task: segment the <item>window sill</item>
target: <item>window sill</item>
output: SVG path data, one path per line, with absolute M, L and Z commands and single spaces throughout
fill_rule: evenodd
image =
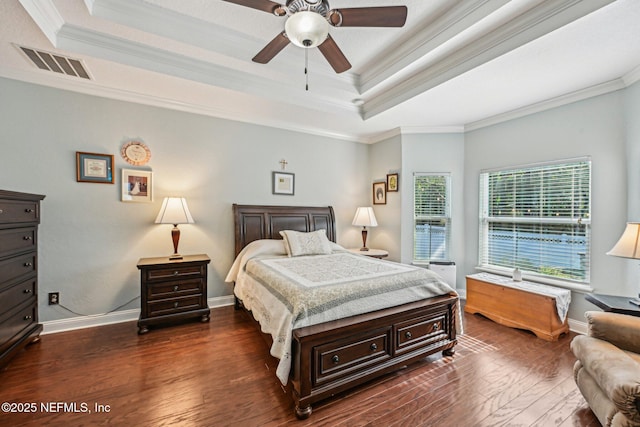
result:
M 534 276 L 523 274 L 522 279 L 531 282 L 544 284 L 566 289 L 577 292 L 584 293 L 590 293 L 595 290 L 589 285 L 558 279 L 545 278 L 538 276 Z M 476 270 L 508 277 L 511 277 L 511 271 L 504 269 L 495 269 L 480 267 L 476 266 Z

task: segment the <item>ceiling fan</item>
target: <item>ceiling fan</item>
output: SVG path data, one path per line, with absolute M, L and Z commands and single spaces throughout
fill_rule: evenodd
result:
M 317 46 L 337 74 L 349 70 L 352 66 L 329 33 L 329 26 L 338 27 L 402 27 L 405 23 L 407 15 L 407 6 L 372 7 L 337 9 L 331 9 L 327 0 L 287 0 L 285 5 L 266 0 L 222 0 L 232 3 L 271 13 L 277 16 L 288 16 L 285 25 L 285 30 L 268 43 L 252 60 L 258 63 L 266 64 L 291 42 L 295 45 L 308 49 Z

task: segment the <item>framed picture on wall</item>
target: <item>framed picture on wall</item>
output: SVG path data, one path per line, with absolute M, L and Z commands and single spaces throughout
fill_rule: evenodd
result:
M 295 182 L 295 176 L 293 173 L 279 172 L 272 172 L 272 194 L 287 195 L 294 195 L 295 189 L 294 180 Z
M 153 197 L 152 172 L 135 170 L 122 169 L 122 202 L 153 202 Z
M 93 153 L 83 152 L 76 152 L 76 177 L 78 182 L 103 183 L 110 184 L 114 183 L 113 167 L 114 157 L 113 155 Z
M 376 205 L 382 204 L 386 204 L 386 182 L 373 182 L 373 204 Z
M 387 183 L 386 187 L 387 192 L 398 192 L 399 185 L 398 180 L 398 173 L 393 173 L 391 174 L 387 174 Z

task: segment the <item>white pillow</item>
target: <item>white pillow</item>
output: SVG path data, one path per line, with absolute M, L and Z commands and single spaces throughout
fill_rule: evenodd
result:
M 312 232 L 301 232 L 289 230 L 280 231 L 280 235 L 283 237 L 284 243 L 287 253 L 290 257 L 309 255 L 332 254 L 332 249 L 330 243 L 326 235 L 326 230 L 322 229 Z

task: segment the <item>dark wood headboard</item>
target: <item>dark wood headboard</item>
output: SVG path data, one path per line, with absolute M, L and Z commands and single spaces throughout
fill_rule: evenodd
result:
M 255 205 L 243 205 L 233 204 L 233 210 L 235 230 L 235 256 L 248 244 L 259 239 L 281 239 L 279 232 L 283 230 L 293 230 L 307 232 L 322 229 L 326 230 L 328 239 L 334 242 L 336 241 L 335 217 L 332 207 L 275 206 Z

